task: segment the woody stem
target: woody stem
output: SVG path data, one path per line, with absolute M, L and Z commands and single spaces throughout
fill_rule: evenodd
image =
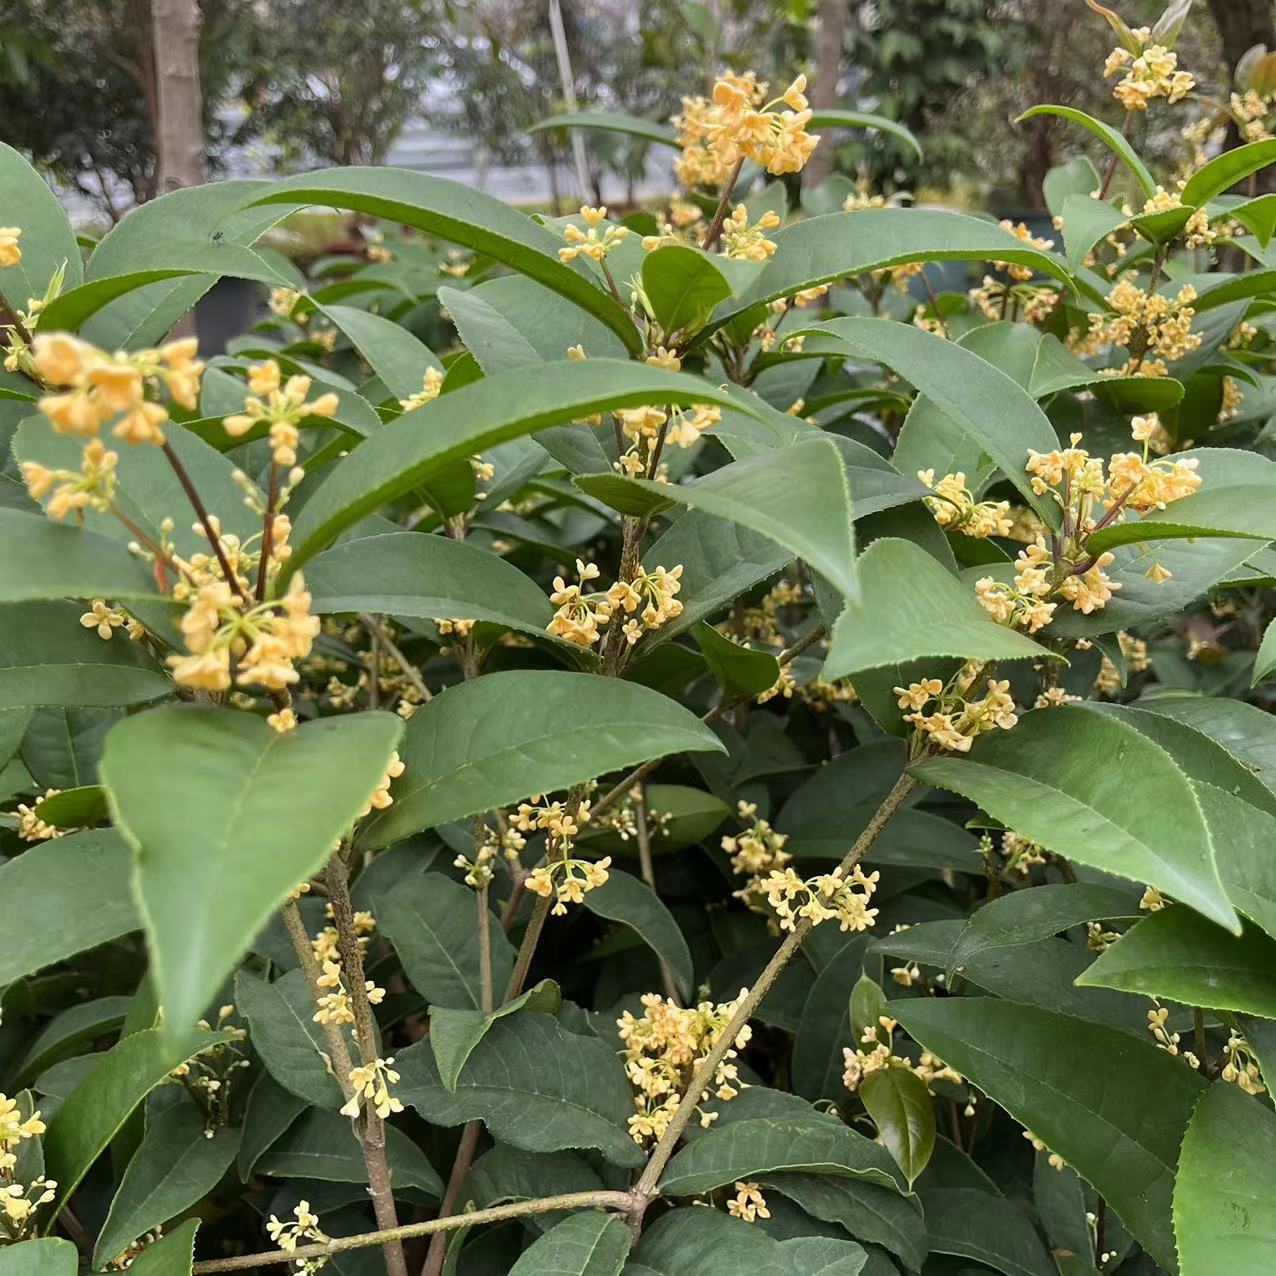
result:
M 743 155 L 734 165 L 725 185 L 713 218 L 702 244 L 702 251 L 711 252 L 716 246 L 726 218 L 730 197 L 743 165 L 744 160 Z
M 186 469 L 167 439 L 162 446 L 163 452 L 186 494 L 201 524 L 227 583 L 243 602 L 248 601 L 227 559 L 220 539 L 215 530 L 207 510 Z

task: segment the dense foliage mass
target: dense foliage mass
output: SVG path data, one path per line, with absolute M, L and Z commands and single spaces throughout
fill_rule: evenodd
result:
M 795 198 L 803 165 L 832 129 L 887 123 L 808 107 L 802 77 L 780 92 L 727 72 L 669 128 L 615 116 L 576 121 L 676 146 L 681 194 L 656 214 L 535 219 L 445 180 L 373 167 L 181 190 L 138 209 L 97 245 L 81 245 L 38 174 L 0 147 L 0 293 L 8 310 L 0 418 L 10 459 L 0 480 L 0 919 L 0 1273 L 313 1271 L 669 1276 L 740 1273 L 1263 1276 L 1276 1266 L 1276 1122 L 1266 1090 L 1276 1055 L 1276 729 L 1270 716 L 1276 481 L 1271 445 L 1276 198 L 1244 189 L 1276 156 L 1268 131 L 1276 67 L 1260 50 L 1246 66 L 1249 88 L 1185 140 L 1183 172 L 1155 180 L 1120 128 L 1062 106 L 1041 106 L 1103 140 L 1111 162 L 1070 161 L 1046 180 L 1056 232 L 895 205 L 838 177 Z M 1124 27 L 1106 68 L 1120 109 L 1172 113 L 1194 84 L 1172 49 L 1187 5 L 1176 2 L 1152 31 Z M 219 276 L 268 284 L 272 315 L 214 359 L 170 330 Z M 298 269 L 259 240 L 292 210 L 317 205 L 348 210 L 362 249 Z M 1245 141 L 1218 151 L 1229 118 Z

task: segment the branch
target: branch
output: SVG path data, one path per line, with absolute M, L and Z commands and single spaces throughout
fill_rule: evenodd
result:
M 624 1211 L 635 1205 L 632 1194 L 624 1191 L 594 1190 L 519 1202 L 398 1227 L 389 1231 L 366 1233 L 333 1239 L 327 1243 L 301 1246 L 290 1252 L 278 1250 L 199 1262 L 192 1267 L 193 1276 L 209 1276 L 213 1273 L 236 1271 L 254 1271 L 261 1266 L 290 1264 L 326 1257 L 334 1254 L 381 1244 L 387 1240 L 399 1242 L 421 1236 L 507 1220 L 528 1215 L 562 1210 L 596 1208 Z
M 710 1086 L 717 1068 L 787 963 L 814 926 L 810 919 L 803 919 L 786 938 L 743 999 L 732 1018 L 701 1062 L 681 1097 L 678 1107 L 656 1146 L 634 1190 L 640 1202 L 635 1208 L 639 1219 L 647 1201 L 656 1194 L 656 1186 L 678 1140 L 696 1108 L 699 1098 Z M 912 776 L 905 772 L 899 778 L 841 862 L 841 870 L 845 874 L 859 862 L 916 785 Z

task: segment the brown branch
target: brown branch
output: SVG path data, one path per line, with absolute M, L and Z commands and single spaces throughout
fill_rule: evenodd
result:
M 716 247 L 727 215 L 730 197 L 743 165 L 744 160 L 743 155 L 736 163 L 731 172 L 726 183 L 713 218 L 701 246 L 703 251 L 710 252 Z
M 244 603 L 248 602 L 241 584 L 229 565 L 220 538 L 216 533 L 209 514 L 186 469 L 167 439 L 162 446 L 162 450 L 185 492 L 205 532 L 207 539 L 228 584 Z
M 275 505 L 278 498 L 278 485 L 279 467 L 272 459 L 269 475 L 267 502 L 263 518 L 263 529 L 255 592 L 255 600 L 259 603 L 264 600 L 269 562 L 273 549 L 275 514 Z
M 536 1214 L 562 1210 L 596 1208 L 623 1211 L 633 1207 L 634 1199 L 630 1192 L 607 1190 L 593 1190 L 513 1203 L 398 1227 L 389 1232 L 373 1232 L 338 1238 L 323 1244 L 299 1246 L 289 1253 L 279 1250 L 197 1262 L 192 1269 L 194 1276 L 210 1276 L 214 1273 L 237 1271 L 254 1271 L 260 1266 L 292 1264 L 383 1243 L 387 1237 L 394 1242 Z

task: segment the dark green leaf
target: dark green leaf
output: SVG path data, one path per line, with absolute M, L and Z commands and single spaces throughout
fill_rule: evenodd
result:
M 627 1259 L 631 1240 L 628 1228 L 620 1218 L 594 1210 L 576 1214 L 558 1223 L 526 1250 L 510 1270 L 510 1276 L 618 1276 Z
M 685 939 L 672 915 L 653 889 L 632 874 L 613 868 L 605 884 L 587 892 L 584 897 L 584 906 L 599 916 L 629 926 L 667 965 L 683 997 L 690 998 L 693 990 L 692 958 Z
M 552 980 L 543 980 L 531 989 L 489 1013 L 480 1010 L 454 1009 L 444 1006 L 433 1006 L 430 1016 L 430 1040 L 441 1080 L 447 1089 L 454 1094 L 459 1075 L 470 1055 L 496 1020 L 523 1010 L 536 1013 L 556 1014 L 561 1003 L 560 989 Z
M 877 1128 L 878 1136 L 888 1149 L 903 1172 L 910 1186 L 926 1167 L 935 1145 L 935 1118 L 932 1098 L 926 1086 L 911 1069 L 901 1066 L 882 1069 L 869 1075 L 861 1082 L 858 1093 Z
M 1011 1202 L 978 1190 L 946 1188 L 927 1192 L 924 1196 L 927 1234 L 931 1251 L 973 1259 L 1007 1276 L 1055 1276 L 1056 1270 L 1029 1219 Z

